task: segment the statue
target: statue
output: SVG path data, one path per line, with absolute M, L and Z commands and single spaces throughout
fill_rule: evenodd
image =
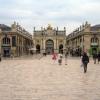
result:
M 48 24 L 47 30 L 52 30 L 52 28 L 50 24 Z
M 16 22 L 14 21 L 13 25 L 12 23 L 12 28 L 16 28 Z

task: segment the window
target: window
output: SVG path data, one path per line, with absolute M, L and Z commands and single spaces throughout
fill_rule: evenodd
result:
M 4 37 L 3 40 L 3 44 L 10 44 L 10 38 L 6 37 Z
M 99 39 L 98 41 L 98 38 L 93 37 L 92 39 L 91 37 L 91 43 L 98 43 Z
M 12 36 L 12 47 L 15 47 L 16 45 L 16 36 Z

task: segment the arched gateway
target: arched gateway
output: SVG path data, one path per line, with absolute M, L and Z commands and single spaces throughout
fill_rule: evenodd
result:
M 51 54 L 54 50 L 54 44 L 53 40 L 50 39 L 46 41 L 46 52 L 47 54 Z
M 33 42 L 35 43 L 32 43 L 36 46 L 38 43 L 40 46 L 40 53 L 43 53 L 52 54 L 52 52 L 58 53 L 61 52 L 63 53 L 63 50 L 66 46 L 65 47 L 66 43 L 66 30 L 64 26 L 64 30 L 59 30 L 58 26 L 57 28 L 54 28 L 50 26 L 52 25 L 47 25 L 49 26 L 45 28 L 41 27 L 41 30 L 36 30 L 34 27 L 34 35 Z

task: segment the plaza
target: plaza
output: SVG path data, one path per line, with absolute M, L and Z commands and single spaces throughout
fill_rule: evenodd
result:
M 100 64 L 94 64 L 92 59 L 90 59 L 90 63 L 88 64 L 88 68 L 87 73 L 84 74 L 83 69 L 83 67 L 80 67 L 81 63 L 81 61 L 79 57 L 68 57 L 68 65 L 65 65 L 64 57 L 62 65 L 58 65 L 58 61 L 54 62 L 51 55 L 48 55 L 45 57 L 39 54 L 40 55 L 26 56 L 14 58 L 10 59 L 12 58 L 3 59 L 1 63 L 0 61 L 0 100 L 100 100 Z

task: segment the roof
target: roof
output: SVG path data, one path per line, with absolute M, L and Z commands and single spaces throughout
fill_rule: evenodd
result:
M 0 24 L 0 29 L 3 31 L 10 31 L 11 29 L 12 28 L 8 26 L 3 24 Z
M 100 24 L 96 25 L 95 25 L 91 27 L 91 31 L 96 31 L 100 30 Z

